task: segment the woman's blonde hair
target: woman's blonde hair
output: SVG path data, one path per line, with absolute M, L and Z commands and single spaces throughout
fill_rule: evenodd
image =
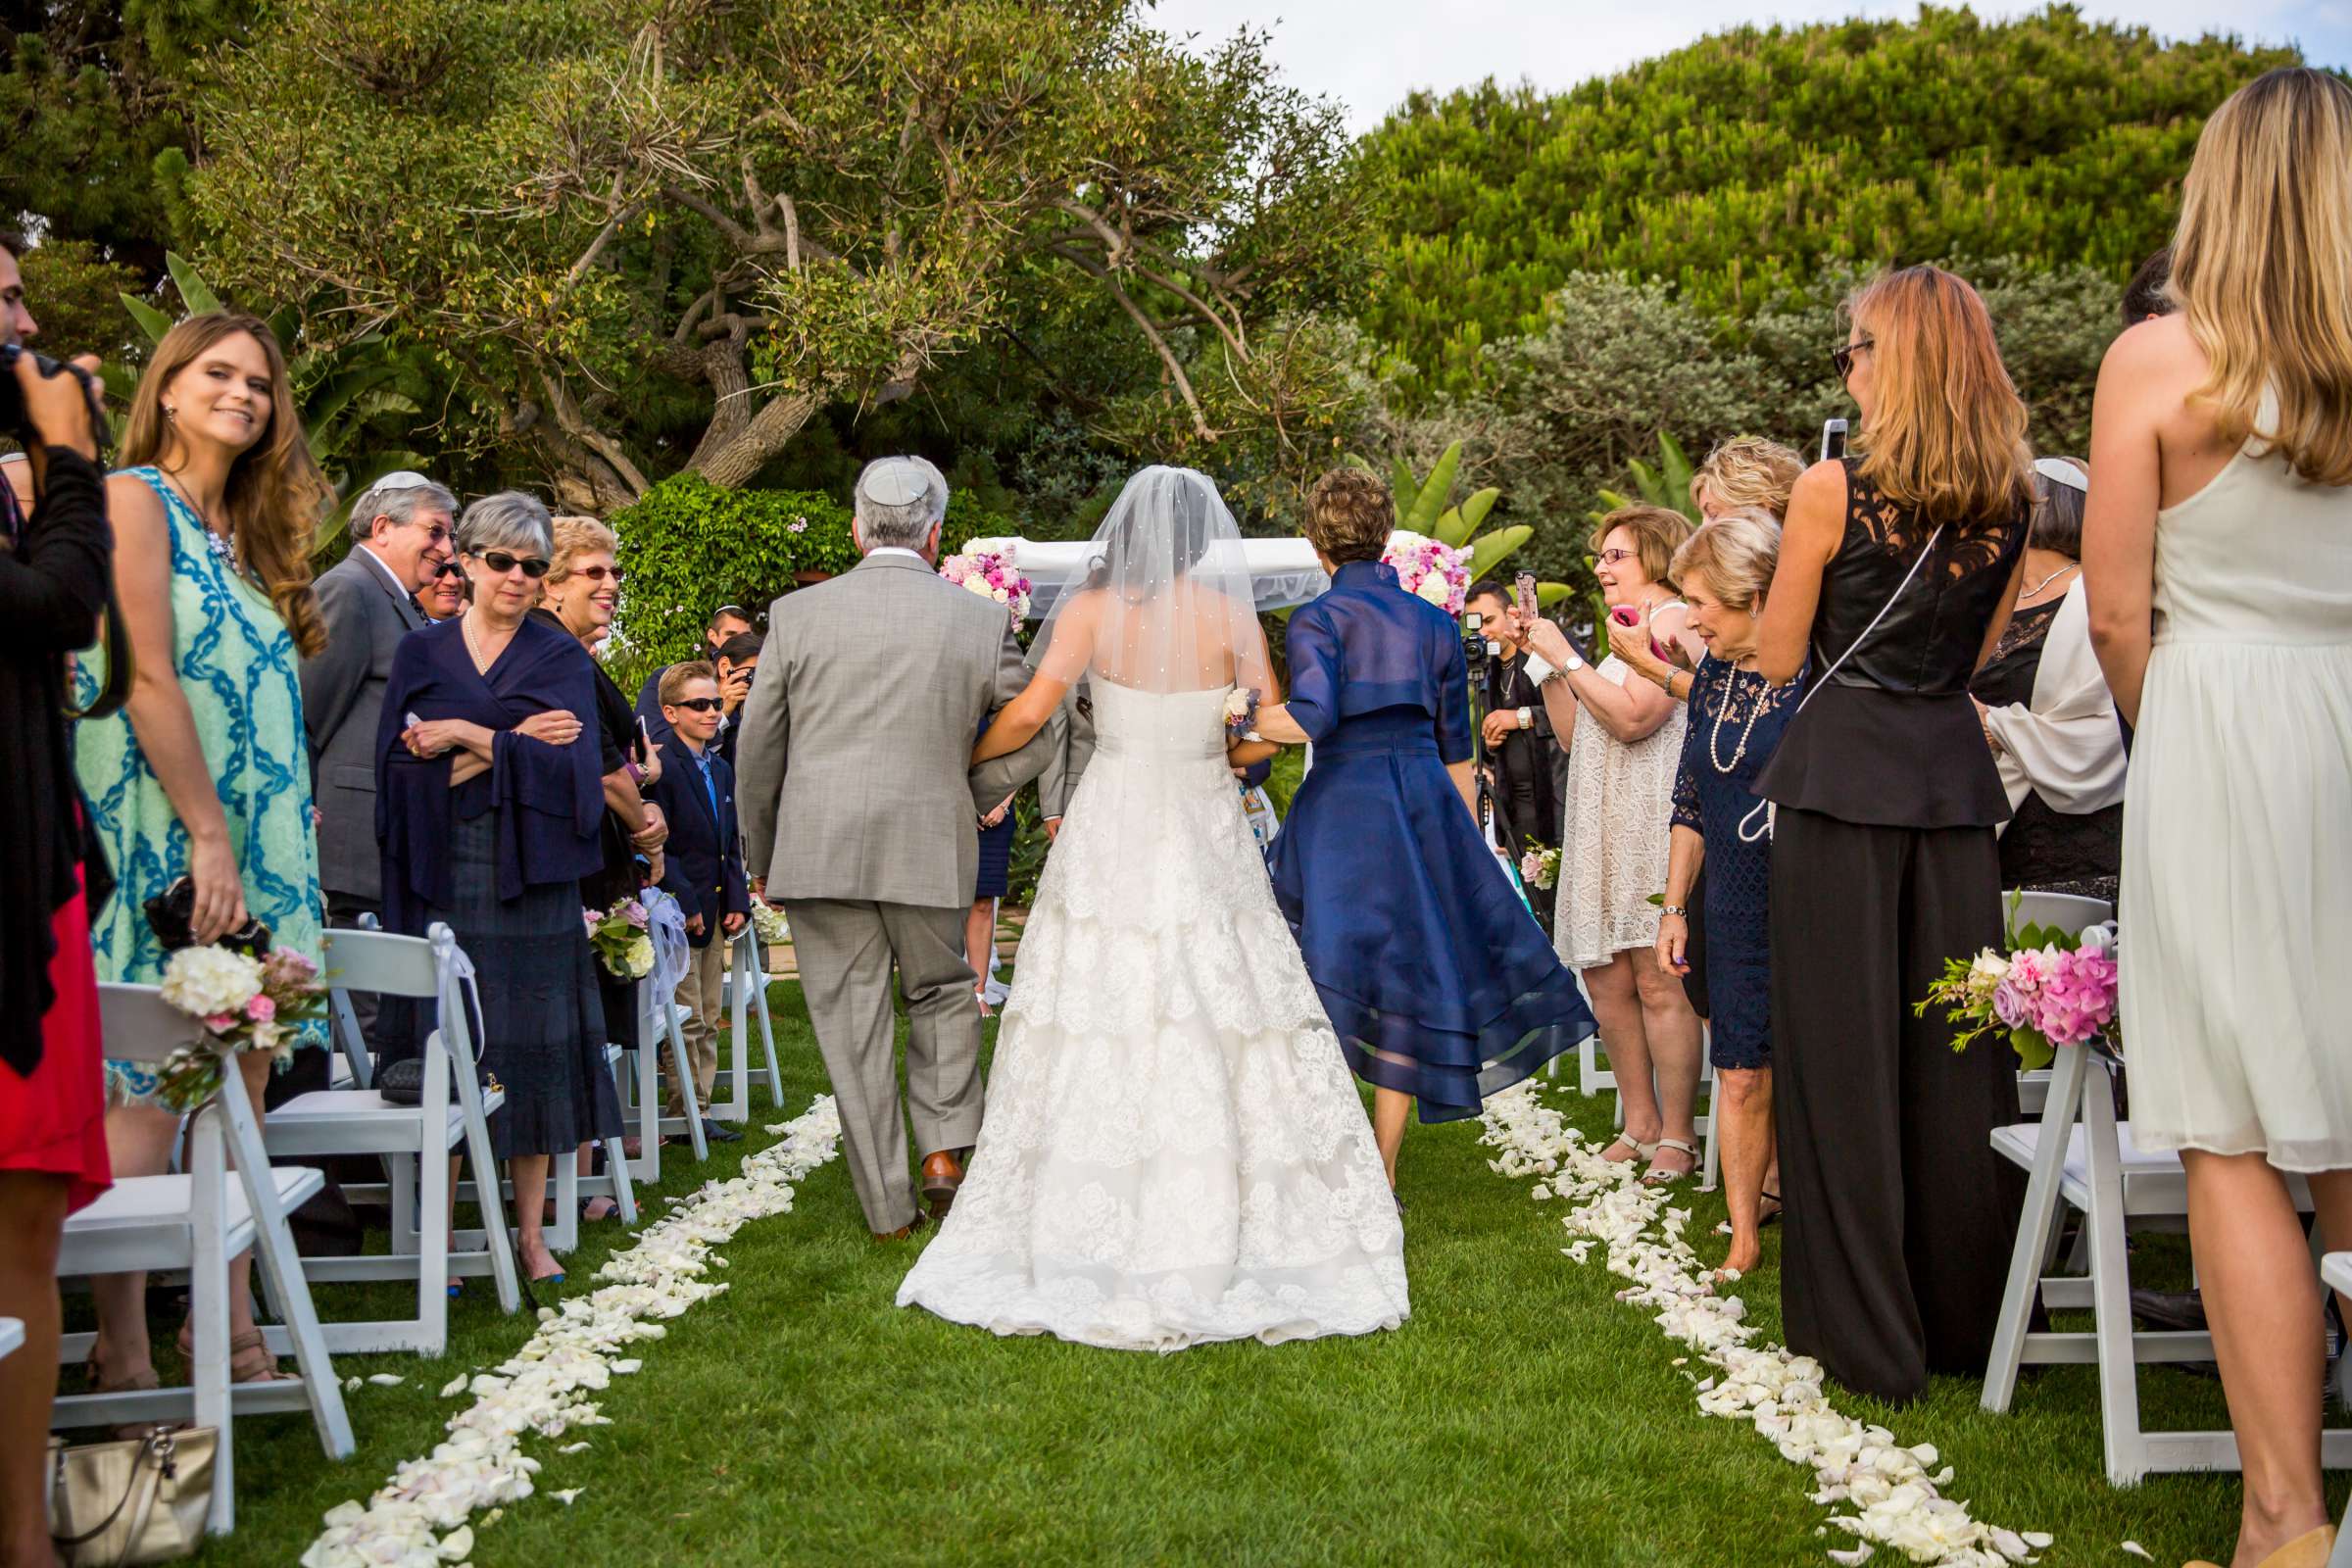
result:
M 1931 523 L 1965 529 L 2013 521 L 2031 501 L 2028 412 L 2002 363 L 1988 314 L 1978 292 L 1964 279 L 1934 266 L 1916 266 L 1885 274 L 1860 289 L 1846 301 L 1846 314 L 1869 341 L 1876 407 L 1858 439 L 1860 473 L 1894 504 L 1914 511 Z
M 241 567 L 259 578 L 302 656 L 311 657 L 326 646 L 326 628 L 314 592 L 311 559 L 317 524 L 333 493 L 313 458 L 294 404 L 283 354 L 270 327 L 256 317 L 217 310 L 187 318 L 171 329 L 159 344 L 131 399 L 119 451 L 120 466 L 126 468 L 152 465 L 164 470 L 176 443 L 172 421 L 163 406 L 164 391 L 178 374 L 220 341 L 243 332 L 263 348 L 270 372 L 270 412 L 256 442 L 236 458 L 229 472 L 222 505 Z
M 1597 557 L 1610 533 L 1622 526 L 1634 536 L 1637 556 L 1650 581 L 1672 585 L 1675 555 L 1690 536 L 1693 524 L 1685 514 L 1672 509 L 1644 504 L 1636 504 L 1616 509 L 1601 518 L 1587 544 Z
M 2335 486 L 2352 483 L 2352 86 L 2325 71 L 2286 67 L 2267 73 L 2233 94 L 2206 122 L 2184 183 L 2182 209 L 2173 245 L 2169 288 L 2211 370 L 2194 399 L 2211 409 L 2223 438 L 2234 445 L 2253 439 L 2281 456 L 2306 482 Z M 2265 391 L 2277 397 L 2269 428 L 2258 428 Z
M 571 574 L 574 561 L 579 557 L 602 552 L 617 556 L 618 542 L 612 531 L 601 521 L 584 515 L 559 515 L 551 519 L 551 564 L 545 581 L 550 587 L 563 582 Z
M 1785 515 L 1793 487 L 1805 468 L 1804 459 L 1792 448 L 1757 435 L 1735 435 L 1718 443 L 1692 474 L 1689 491 L 1693 505 L 1701 505 L 1701 487 L 1728 509 L 1759 508 L 1778 517 Z
M 1700 526 L 1673 557 L 1673 578 L 1687 593 L 1694 579 L 1701 581 L 1731 611 L 1751 612 L 1768 588 L 1776 566 L 1782 527 L 1779 517 L 1760 506 L 1744 506 L 1721 514 Z

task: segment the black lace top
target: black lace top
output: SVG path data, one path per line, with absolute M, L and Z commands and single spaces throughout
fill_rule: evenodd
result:
M 2029 789 L 2001 836 L 2000 860 L 2004 887 L 2074 893 L 2113 901 L 2119 879 L 2124 809 L 2121 803 L 2082 815 L 2061 813 Z M 2015 612 L 1989 660 L 1971 682 L 1975 699 L 1992 708 L 2032 703 L 2046 636 L 2062 603 L 2062 598 Z
M 1795 718 L 1759 783 L 1760 792 L 1785 808 L 1807 809 L 1853 823 L 1927 828 L 1996 825 L 2009 815 L 2007 798 L 1969 697 L 1967 681 L 2026 542 L 2027 512 L 1965 528 L 1946 527 L 1916 575 L 1904 581 L 1934 533 L 1916 514 L 1889 502 L 1847 459 L 1847 522 L 1839 549 L 1826 567 L 1811 639 L 1815 680 L 1849 648 L 1854 649 Z M 1893 607 L 1863 636 L 1891 599 Z

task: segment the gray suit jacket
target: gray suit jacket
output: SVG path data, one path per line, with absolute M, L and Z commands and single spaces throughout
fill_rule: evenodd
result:
M 346 559 L 320 575 L 315 584 L 328 634 L 326 647 L 303 662 L 299 676 L 316 802 L 320 812 L 319 845 L 321 885 L 326 891 L 368 901 L 380 899 L 380 853 L 375 824 L 376 734 L 394 653 L 406 633 L 426 623 L 408 595 L 396 590 L 386 572 L 356 544 Z
M 768 634 L 744 710 L 737 758 L 738 795 L 749 873 L 765 879 L 770 900 L 841 900 L 945 907 L 970 905 L 977 875 L 977 816 L 1037 776 L 1059 740 L 1059 716 L 1020 751 L 973 770 L 968 761 L 983 716 L 1023 690 L 1030 676 L 1003 607 L 952 586 L 914 556 L 877 555 L 841 577 L 783 596 L 770 607 Z
M 1067 725 L 1063 744 L 1055 748 L 1038 781 L 1041 818 L 1062 818 L 1095 751 L 1096 734 L 1089 684 L 1082 680 L 1067 693 L 1062 710 Z

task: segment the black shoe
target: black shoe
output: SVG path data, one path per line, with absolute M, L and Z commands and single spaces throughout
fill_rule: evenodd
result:
M 2208 1328 L 2200 1294 L 2195 1291 L 2173 1293 L 2135 1289 L 2131 1292 L 2131 1308 L 2133 1316 L 2154 1329 L 2174 1331 L 2200 1332 Z
M 743 1134 L 707 1117 L 703 1119 L 703 1131 L 707 1141 L 716 1143 L 729 1144 L 742 1141 Z

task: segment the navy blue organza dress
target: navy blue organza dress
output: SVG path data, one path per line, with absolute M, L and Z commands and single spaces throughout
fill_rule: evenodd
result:
M 1697 831 L 1704 841 L 1703 906 L 1705 985 L 1709 1003 L 1710 1061 L 1717 1069 L 1759 1069 L 1770 1065 L 1770 961 L 1769 897 L 1771 847 L 1754 785 L 1801 700 L 1803 676 L 1776 689 L 1758 675 L 1710 657 L 1702 660 L 1693 676 L 1682 755 L 1673 792 L 1672 825 Z M 1741 833 L 1753 815 L 1752 842 Z
M 1577 987 L 1479 832 L 1446 767 L 1472 758 L 1467 672 L 1457 626 L 1445 612 L 1401 590 L 1392 569 L 1373 562 L 1342 565 L 1328 594 L 1296 612 L 1289 627 L 1290 712 L 1314 743 L 1312 764 L 1271 852 L 1275 892 L 1351 1068 L 1366 1082 L 1414 1096 L 1425 1123 L 1475 1115 L 1482 1102 L 1595 1033 L 1594 1021 Z

